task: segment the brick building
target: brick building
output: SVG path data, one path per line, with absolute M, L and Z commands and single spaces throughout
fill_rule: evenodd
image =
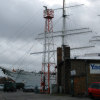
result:
M 57 80 L 58 92 L 67 93 L 65 94 L 79 95 L 86 94 L 87 92 L 88 87 L 91 83 L 92 82 L 100 82 L 100 59 L 75 59 L 77 58 L 73 59 L 70 59 L 70 47 L 66 47 L 66 45 L 64 51 L 64 56 L 65 60 L 63 62 L 62 59 L 62 48 L 58 48 L 57 51 Z

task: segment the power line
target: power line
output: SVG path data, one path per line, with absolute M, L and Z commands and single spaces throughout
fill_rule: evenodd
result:
M 29 53 L 33 47 L 34 44 L 32 44 L 32 46 L 27 50 L 29 51 L 27 51 L 15 62 L 12 66 L 12 68 L 15 64 L 16 66 L 16 62 L 17 64 L 20 60 L 22 65 L 22 63 L 23 63 L 26 55 L 29 54 Z M 21 60 L 22 58 L 22 62 Z
M 14 34 L 15 37 L 18 38 L 22 35 L 22 33 L 21 29 L 24 28 L 25 30 L 25 25 L 31 24 L 29 23 L 31 22 L 32 24 L 32 20 L 34 16 L 35 15 L 32 16 L 19 28 Z M 6 43 L 9 45 L 15 46 L 15 43 L 16 39 L 12 41 L 12 44 L 9 44 L 9 42 Z M 0 51 L 1 55 L 3 53 L 5 53 L 5 51 L 8 51 L 8 46 L 6 49 L 1 52 Z M 36 13 L 40 12 L 38 11 L 40 10 L 36 11 Z M 24 34 L 24 29 L 23 32 Z M 29 34 L 29 33 L 28 32 L 28 34 Z M 31 34 L 32 34 L 32 33 L 31 32 Z M 17 36 L 16 37 L 16 35 L 17 35 Z M 11 38 L 11 37 L 10 36 L 10 38 Z M 10 41 L 11 41 L 11 40 L 10 39 Z

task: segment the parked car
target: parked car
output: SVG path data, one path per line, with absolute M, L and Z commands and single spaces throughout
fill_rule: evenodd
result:
M 88 91 L 88 93 L 89 97 L 94 98 L 100 98 L 100 82 L 94 82 L 89 86 Z
M 28 85 L 26 86 L 24 86 L 23 91 L 24 92 L 34 92 L 34 88 L 32 86 Z
M 0 84 L 0 91 L 3 91 L 4 89 L 4 84 Z
M 34 92 L 35 93 L 39 93 L 40 91 L 40 87 L 36 86 L 35 85 Z
M 4 91 L 7 92 L 5 91 L 9 92 L 7 91 L 12 91 L 16 92 L 17 91 L 16 88 L 16 83 L 9 81 L 7 82 L 5 82 L 4 87 Z
M 16 83 L 16 89 L 23 89 L 24 87 L 24 83 Z

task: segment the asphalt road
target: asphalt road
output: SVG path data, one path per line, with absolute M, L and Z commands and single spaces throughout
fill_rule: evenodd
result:
M 66 96 L 52 95 L 42 94 L 28 93 L 24 93 L 21 91 L 17 91 L 19 92 L 7 92 L 9 93 L 5 92 L 7 93 L 1 92 L 0 93 L 0 100 L 91 100 L 91 99 L 83 97 L 76 97 Z

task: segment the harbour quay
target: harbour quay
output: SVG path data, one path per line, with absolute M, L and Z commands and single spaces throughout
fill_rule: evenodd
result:
M 80 98 L 82 97 L 72 97 L 68 95 L 62 95 L 64 96 L 60 95 L 56 95 L 42 94 L 36 94 L 32 92 L 30 93 L 25 93 L 21 91 L 13 92 L 4 92 L 0 91 L 0 100 L 91 100 L 91 99 L 84 97 Z

